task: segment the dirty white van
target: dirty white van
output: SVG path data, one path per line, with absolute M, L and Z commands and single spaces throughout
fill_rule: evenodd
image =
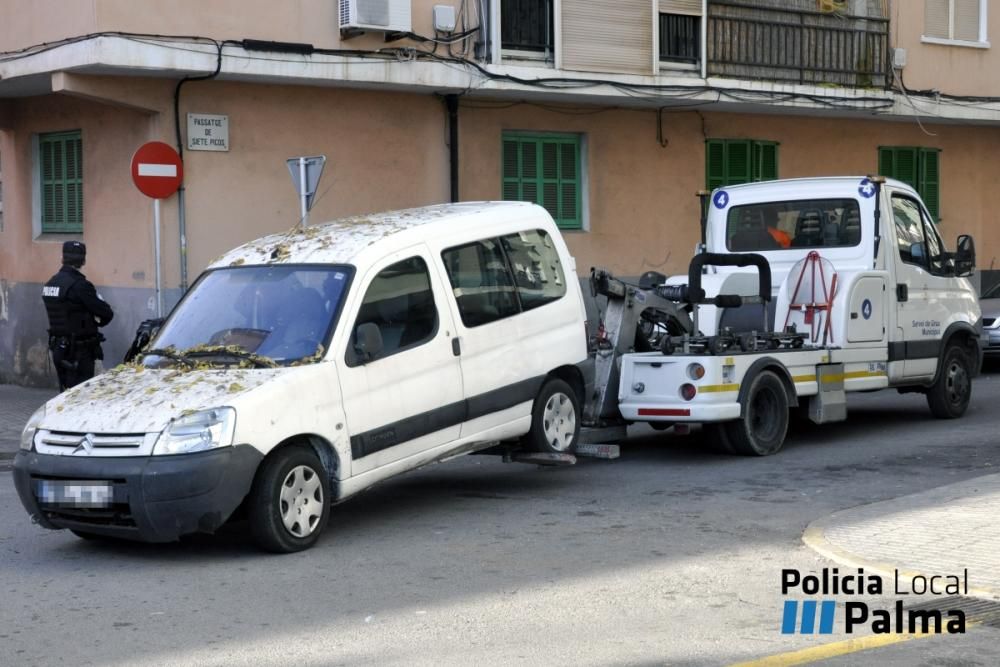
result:
M 231 251 L 212 264 L 180 302 L 137 363 L 120 366 L 54 398 L 34 414 L 24 430 L 14 472 L 19 497 L 35 521 L 46 528 L 68 528 L 82 537 L 108 536 L 162 542 L 195 532 L 213 532 L 235 513 L 246 516 L 257 544 L 270 551 L 289 552 L 311 547 L 325 527 L 330 506 L 392 475 L 511 439 L 538 452 L 569 452 L 579 436 L 587 356 L 583 301 L 573 259 L 548 213 L 533 204 L 500 202 L 442 205 L 346 219 L 261 238 Z

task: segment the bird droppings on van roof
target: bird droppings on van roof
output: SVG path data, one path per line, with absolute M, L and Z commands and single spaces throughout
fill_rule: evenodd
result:
M 345 263 L 365 248 L 390 235 L 447 218 L 464 216 L 491 207 L 532 206 L 521 202 L 471 202 L 455 204 L 445 204 L 373 214 L 358 215 L 308 227 L 297 226 L 287 231 L 256 239 L 225 253 L 214 261 L 209 268 L 235 267 L 243 265 L 261 265 L 281 263 Z

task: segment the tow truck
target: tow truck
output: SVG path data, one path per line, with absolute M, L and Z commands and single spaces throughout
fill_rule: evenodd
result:
M 585 405 L 580 453 L 587 453 L 588 443 L 607 441 L 627 423 L 645 422 L 658 429 L 699 422 L 719 449 L 738 455 L 771 455 L 784 445 L 792 409 L 818 424 L 847 419 L 846 393 L 887 389 L 925 393 L 931 413 L 937 418 L 956 419 L 966 411 L 983 356 L 981 312 L 970 277 L 975 267 L 975 245 L 970 235 L 959 235 L 954 253 L 946 250 L 934 221 L 916 190 L 902 182 L 877 176 L 782 180 L 733 186 L 701 193 L 701 242 L 686 275 L 667 276 L 649 272 L 635 285 L 598 268 L 591 271 L 591 293 L 605 301 L 597 334 L 593 337 L 594 381 Z

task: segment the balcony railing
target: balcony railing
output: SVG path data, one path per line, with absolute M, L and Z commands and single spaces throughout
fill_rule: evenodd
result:
M 885 18 L 826 13 L 813 10 L 771 6 L 760 0 L 756 3 L 721 0 L 712 0 L 708 3 L 709 15 L 707 30 L 707 69 L 710 76 L 869 88 L 887 88 L 891 83 L 888 43 L 889 20 Z

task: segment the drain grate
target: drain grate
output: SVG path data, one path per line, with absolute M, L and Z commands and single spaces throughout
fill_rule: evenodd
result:
M 918 610 L 927 609 L 950 610 L 960 610 L 964 613 L 967 626 L 974 624 L 987 626 L 1000 629 L 1000 601 L 983 599 L 964 596 L 948 596 L 950 597 L 935 598 L 924 603 L 908 606 L 907 609 Z

